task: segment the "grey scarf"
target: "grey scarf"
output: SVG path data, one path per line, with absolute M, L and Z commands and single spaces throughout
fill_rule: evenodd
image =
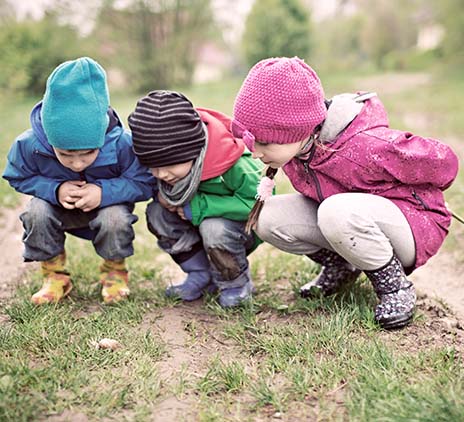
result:
M 205 133 L 205 143 L 198 156 L 193 163 L 192 168 L 187 176 L 172 185 L 167 184 L 166 182 L 160 181 L 159 186 L 159 191 L 163 199 L 169 204 L 176 207 L 184 205 L 190 201 L 195 194 L 201 181 L 201 176 L 208 143 L 208 130 L 203 122 L 203 129 Z

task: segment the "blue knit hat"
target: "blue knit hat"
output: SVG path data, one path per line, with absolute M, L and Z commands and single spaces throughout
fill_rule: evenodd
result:
M 68 150 L 95 149 L 102 147 L 104 143 L 105 135 L 109 122 L 107 113 L 109 105 L 109 96 L 105 71 L 98 63 L 86 56 L 75 60 L 62 63 L 52 72 L 47 81 L 46 91 L 43 100 L 41 115 L 42 124 L 49 143 L 55 147 Z

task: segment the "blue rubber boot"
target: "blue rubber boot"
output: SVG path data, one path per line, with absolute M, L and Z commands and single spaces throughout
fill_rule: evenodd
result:
M 212 282 L 210 271 L 210 264 L 205 252 L 201 250 L 187 260 L 179 264 L 183 271 L 187 273 L 187 277 L 182 284 L 177 285 L 173 285 L 167 288 L 165 293 L 169 297 L 178 297 L 185 301 L 193 301 L 199 298 L 207 291 L 212 293 L 217 289 Z
M 243 286 L 224 289 L 220 290 L 219 301 L 220 305 L 224 308 L 236 307 L 242 303 L 251 299 L 254 288 L 252 281 L 247 281 Z

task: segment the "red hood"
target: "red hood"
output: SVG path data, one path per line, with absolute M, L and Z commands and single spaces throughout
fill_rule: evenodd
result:
M 198 107 L 197 110 L 202 120 L 206 125 L 208 132 L 208 144 L 203 166 L 201 181 L 216 177 L 224 173 L 232 167 L 242 155 L 245 149 L 245 145 L 241 139 L 234 138 L 230 130 L 231 120 L 228 116 L 217 111 Z

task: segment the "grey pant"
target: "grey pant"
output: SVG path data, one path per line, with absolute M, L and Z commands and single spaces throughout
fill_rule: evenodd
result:
M 25 211 L 20 216 L 24 229 L 23 241 L 25 246 L 24 259 L 28 261 L 44 261 L 52 258 L 63 252 L 66 232 L 91 240 L 98 255 L 105 259 L 118 260 L 133 255 L 133 247 L 134 231 L 132 226 L 139 218 L 132 213 L 133 205 L 122 204 L 96 209 L 86 213 L 80 210 L 68 210 L 59 206 L 53 205 L 39 198 L 33 198 L 29 203 Z
M 412 267 L 415 261 L 415 243 L 411 229 L 401 210 L 391 201 L 380 196 L 360 193 L 344 193 L 331 196 L 319 204 L 311 199 L 299 194 L 276 195 L 267 200 L 260 215 L 257 228 L 257 233 L 261 239 L 284 251 L 296 254 L 312 254 L 323 248 L 335 251 L 358 269 L 371 271 L 380 268 L 389 262 L 394 252 L 405 268 Z
M 181 264 L 193 256 L 200 250 L 204 250 L 207 254 L 211 263 L 211 274 L 216 285 L 221 288 L 229 288 L 240 287 L 250 281 L 249 265 L 247 257 L 255 242 L 254 234 L 245 233 L 245 222 L 240 222 L 218 217 L 204 219 L 198 227 L 194 227 L 189 221 L 183 220 L 175 213 L 169 211 L 154 200 L 148 205 L 146 209 L 148 228 L 157 238 L 159 247 L 171 255 L 177 263 Z

